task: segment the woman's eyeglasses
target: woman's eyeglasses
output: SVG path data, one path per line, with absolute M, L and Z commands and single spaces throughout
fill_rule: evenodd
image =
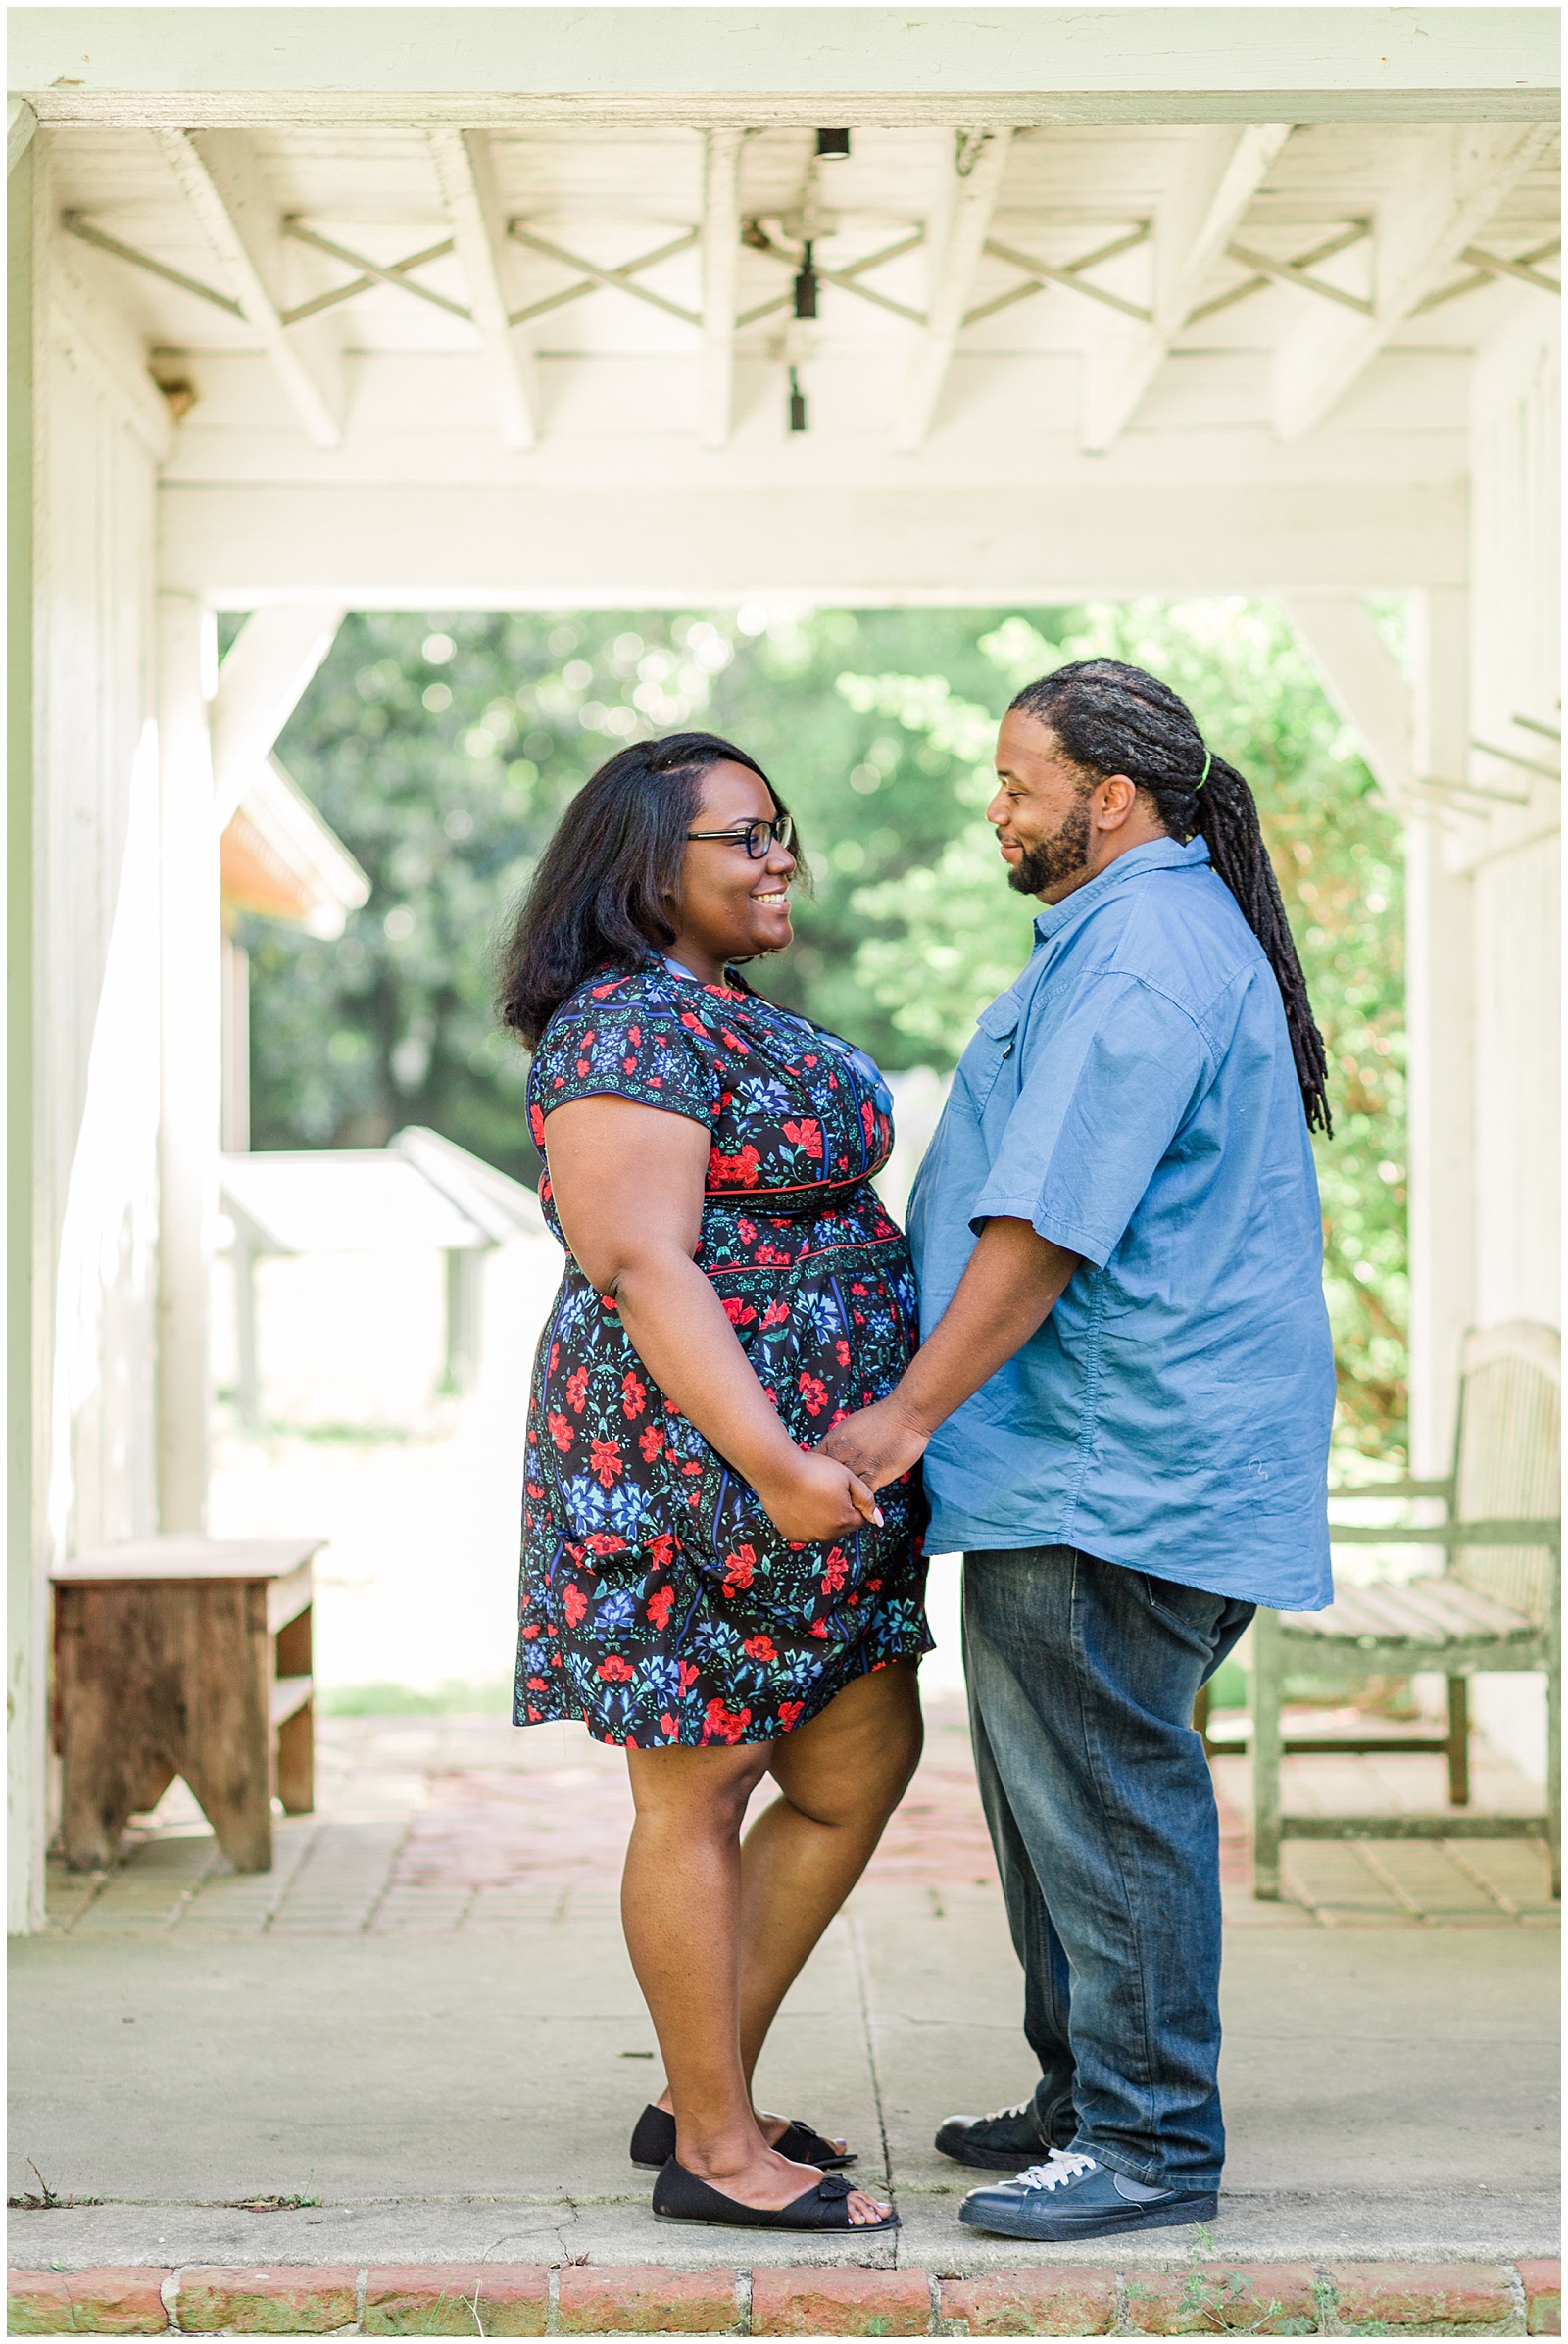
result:
M 759 819 L 742 828 L 686 834 L 687 840 L 711 840 L 742 845 L 751 859 L 763 859 L 774 842 L 788 853 L 792 848 L 795 832 L 793 816 L 781 813 L 771 822 Z

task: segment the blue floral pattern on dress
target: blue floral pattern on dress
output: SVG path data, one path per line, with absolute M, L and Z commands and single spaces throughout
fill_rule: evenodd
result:
M 854 1677 L 932 1648 L 924 1612 L 924 1501 L 918 1469 L 879 1492 L 885 1523 L 834 1541 L 791 1542 L 772 1526 L 754 1491 L 656 1386 L 620 1325 L 613 1301 L 596 1293 L 568 1252 L 562 1286 L 538 1346 L 528 1419 L 514 1722 L 580 1718 L 599 1740 L 641 1747 L 770 1741 L 815 1716 Z M 527 1086 L 530 1128 L 547 1163 L 540 1196 L 551 1231 L 564 1244 L 549 1187 L 547 1116 L 556 1105 L 608 1093 L 702 1122 L 711 1137 L 698 1264 L 712 1281 L 741 1344 L 793 1439 L 811 1449 L 839 1419 L 887 1394 L 918 1343 L 916 1294 L 906 1241 L 868 1184 L 892 1149 L 891 1095 L 866 1053 L 761 998 L 656 965 L 630 973 L 603 972 L 561 1005 L 539 1045 Z

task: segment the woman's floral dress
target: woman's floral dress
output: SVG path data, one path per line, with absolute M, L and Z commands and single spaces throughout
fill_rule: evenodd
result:
M 639 1747 L 770 1741 L 814 1716 L 856 1676 L 928 1649 L 921 1539 L 926 1513 L 917 1471 L 879 1492 L 886 1525 L 824 1542 L 791 1542 L 772 1527 L 756 1494 L 653 1382 L 619 1322 L 568 1253 L 562 1287 L 538 1347 L 528 1417 L 515 1723 L 581 1718 L 597 1739 Z M 872 1060 L 844 1042 L 750 993 L 703 983 L 662 962 L 631 973 L 605 972 L 563 1003 L 542 1040 L 529 1076 L 529 1124 L 547 1162 L 540 1197 L 553 1233 L 562 1236 L 548 1185 L 548 1114 L 556 1105 L 606 1093 L 681 1114 L 709 1127 L 711 1144 L 698 1255 L 758 1376 L 795 1441 L 813 1448 L 835 1421 L 888 1393 L 918 1343 L 915 1290 L 906 1241 L 868 1184 L 892 1148 L 891 1099 Z

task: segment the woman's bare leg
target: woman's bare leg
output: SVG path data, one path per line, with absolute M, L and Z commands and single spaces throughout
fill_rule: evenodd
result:
M 777 1744 L 731 1748 L 627 1750 L 636 1816 L 623 1873 L 622 1913 L 627 1944 L 663 2054 L 677 2128 L 677 2155 L 685 2169 L 745 2204 L 778 2209 L 810 2187 L 820 2173 L 779 2157 L 760 2133 L 751 2108 L 740 2039 L 741 1824 L 750 1792 L 771 1763 Z M 848 2209 L 856 2222 L 876 2222 L 887 2210 L 884 2203 L 856 2191 Z
M 898 1662 L 855 1681 L 809 1723 L 771 1745 L 770 1771 L 781 1794 L 752 1824 L 742 1847 L 739 2027 L 741 2062 L 748 2088 L 762 2045 L 784 1995 L 862 1873 L 916 1767 L 923 1742 L 916 1662 Z

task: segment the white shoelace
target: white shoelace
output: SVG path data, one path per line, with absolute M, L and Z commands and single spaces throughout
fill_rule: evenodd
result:
M 1016 2176 L 1015 2186 L 1034 2189 L 1051 2190 L 1069 2182 L 1096 2169 L 1096 2160 L 1086 2154 L 1054 2148 L 1047 2162 L 1031 2167 Z

